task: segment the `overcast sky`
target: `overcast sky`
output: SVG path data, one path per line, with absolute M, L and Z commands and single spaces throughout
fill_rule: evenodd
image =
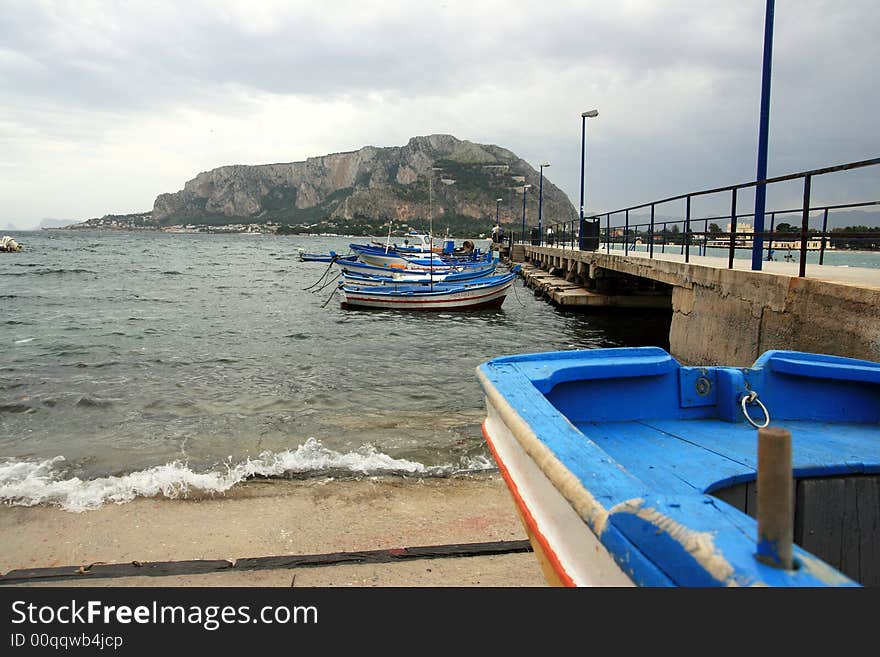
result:
M 544 175 L 580 204 L 581 111 L 598 108 L 599 117 L 587 120 L 586 211 L 606 211 L 681 193 L 755 179 L 765 0 L 599 0 L 380 2 L 229 0 L 132 2 L 0 0 L 0 226 L 28 228 L 49 217 L 78 219 L 150 210 L 157 194 L 176 191 L 198 173 L 221 165 L 288 162 L 366 146 L 400 146 L 413 136 L 440 133 L 508 148 L 533 165 L 551 162 Z M 770 176 L 880 156 L 880 17 L 876 0 L 776 0 L 769 157 Z M 880 197 L 880 166 L 814 183 L 814 196 L 819 203 L 874 199 Z M 798 202 L 801 189 L 778 189 L 767 203 Z

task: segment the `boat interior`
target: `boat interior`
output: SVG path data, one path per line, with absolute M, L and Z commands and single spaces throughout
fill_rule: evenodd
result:
M 742 517 L 754 518 L 757 510 L 757 426 L 764 423 L 789 430 L 791 436 L 795 510 L 793 521 L 794 543 L 864 586 L 880 586 L 880 364 L 822 355 L 778 351 L 766 352 L 752 368 L 712 367 L 682 367 L 663 350 L 653 348 L 619 349 L 619 357 L 587 360 L 560 352 L 532 362 L 516 362 L 516 366 L 564 418 L 630 476 L 625 491 L 618 486 L 621 498 L 631 495 L 668 500 L 710 494 L 727 517 L 739 514 L 738 528 L 754 536 L 754 521 L 742 522 Z M 587 487 L 594 486 L 595 469 L 577 463 L 576 455 L 564 456 Z

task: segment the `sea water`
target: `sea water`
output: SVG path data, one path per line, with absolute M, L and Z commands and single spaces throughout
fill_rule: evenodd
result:
M 534 295 L 519 278 L 500 309 L 445 313 L 342 309 L 334 281 L 337 271 L 323 262 L 300 262 L 298 251 L 347 253 L 350 242 L 369 243 L 369 238 L 57 231 L 15 233 L 25 250 L 0 256 L 0 501 L 17 505 L 54 504 L 73 511 L 160 494 L 174 496 L 193 491 L 223 491 L 250 477 L 446 476 L 495 468 L 479 429 L 486 410 L 474 369 L 485 360 L 506 354 L 616 346 L 668 345 L 669 313 L 580 313 L 559 311 Z

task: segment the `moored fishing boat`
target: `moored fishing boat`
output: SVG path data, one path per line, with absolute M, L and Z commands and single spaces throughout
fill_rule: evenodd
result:
M 453 239 L 446 237 L 441 239 L 432 237 L 429 233 L 417 231 L 411 231 L 405 235 L 403 244 L 390 242 L 390 234 L 384 243 L 374 239 L 369 246 L 380 248 L 385 252 L 391 252 L 398 255 L 419 257 L 426 256 L 431 253 L 444 255 L 447 259 L 460 260 L 472 260 L 479 259 L 482 255 L 471 240 L 464 240 L 461 246 L 456 248 Z
M 482 431 L 510 490 L 549 583 L 576 586 L 716 586 L 723 585 L 824 586 L 880 585 L 880 363 L 793 351 L 766 351 L 751 368 L 682 366 L 663 350 L 646 347 L 527 354 L 493 359 L 476 369 L 488 406 Z M 761 498 L 755 482 L 762 475 L 758 465 L 756 427 L 769 424 L 777 432 L 790 432 L 792 448 L 786 489 L 792 497 L 793 516 L 781 522 L 793 539 L 788 567 L 767 559 L 777 545 L 759 538 L 758 498 L 768 513 L 775 500 Z
M 326 254 L 308 253 L 301 249 L 298 250 L 299 257 L 301 261 L 332 262 L 342 262 L 355 260 L 358 257 L 354 254 L 350 255 L 339 255 L 332 251 Z
M 472 278 L 492 275 L 500 261 L 496 258 L 492 260 L 473 264 L 469 266 L 452 265 L 440 266 L 430 266 L 413 265 L 398 267 L 375 265 L 358 260 L 350 261 L 336 261 L 345 274 L 358 274 L 379 277 L 391 277 L 397 280 L 409 279 L 414 282 L 420 282 L 432 279 L 439 280 L 447 276 L 456 275 L 452 278 Z
M 351 243 L 349 248 L 356 254 L 359 261 L 378 266 L 391 267 L 422 268 L 459 266 L 463 267 L 472 266 L 479 266 L 483 263 L 492 260 L 494 256 L 491 251 L 484 254 L 474 251 L 463 256 L 459 256 L 453 253 L 444 254 L 400 251 L 392 247 Z
M 445 273 L 409 271 L 405 270 L 392 271 L 385 275 L 359 272 L 342 267 L 342 279 L 346 284 L 367 285 L 397 285 L 412 284 L 429 285 L 433 283 L 449 283 L 465 281 L 472 281 L 476 279 L 491 276 L 494 272 L 495 266 L 470 271 L 453 271 Z
M 352 243 L 349 248 L 356 253 L 358 261 L 377 266 L 405 268 L 448 268 L 452 265 L 437 254 L 405 255 L 399 254 L 395 251 L 372 245 L 361 245 Z
M 469 281 L 433 283 L 429 285 L 417 284 L 404 284 L 388 286 L 360 285 L 343 282 L 339 287 L 344 297 L 342 308 L 377 308 L 390 309 L 454 311 L 496 307 L 500 307 L 513 283 L 514 272 L 503 275 L 479 278 Z

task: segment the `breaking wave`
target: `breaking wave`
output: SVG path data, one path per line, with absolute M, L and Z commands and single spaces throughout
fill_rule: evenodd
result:
M 10 460 L 0 463 L 0 500 L 3 504 L 19 506 L 53 505 L 74 513 L 96 509 L 107 503 L 124 504 L 138 497 L 153 497 L 161 495 L 167 498 L 185 497 L 191 493 L 223 493 L 245 479 L 260 477 L 382 475 L 406 475 L 441 476 L 464 472 L 489 470 L 493 466 L 487 459 L 478 457 L 460 465 L 430 466 L 404 459 L 396 459 L 367 445 L 354 452 L 342 453 L 325 448 L 314 437 L 295 449 L 277 453 L 263 452 L 257 458 L 205 472 L 195 472 L 184 463 L 177 461 L 124 475 L 83 480 L 78 477 L 65 477 L 58 467 L 65 461 L 63 455 L 39 462 Z

